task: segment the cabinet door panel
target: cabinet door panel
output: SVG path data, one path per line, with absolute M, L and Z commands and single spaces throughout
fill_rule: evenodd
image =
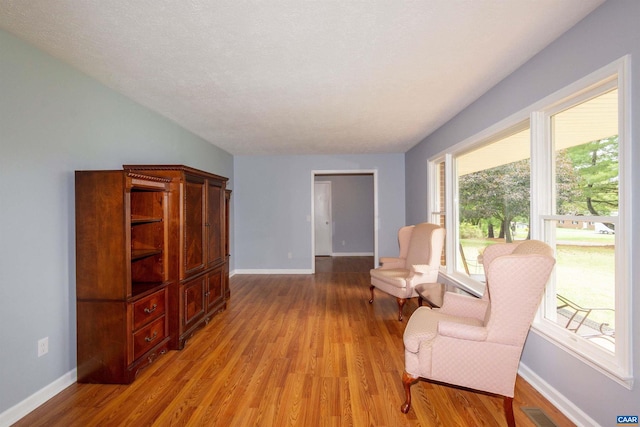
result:
M 206 277 L 200 277 L 183 285 L 182 286 L 182 300 L 183 308 L 182 317 L 183 331 L 185 331 L 194 324 L 204 315 L 205 301 Z
M 184 217 L 183 256 L 184 277 L 204 269 L 204 264 L 205 236 L 204 232 L 205 218 L 204 210 L 205 204 L 205 188 L 204 181 L 200 181 L 196 178 L 188 178 L 185 184 Z
M 210 266 L 222 263 L 224 255 L 224 212 L 223 208 L 224 204 L 224 191 L 221 183 L 213 181 L 208 181 L 207 188 L 207 207 L 206 211 L 207 245 L 207 264 Z
M 207 305 L 208 311 L 213 309 L 222 303 L 224 299 L 223 276 L 224 268 L 220 268 L 213 271 L 208 275 Z

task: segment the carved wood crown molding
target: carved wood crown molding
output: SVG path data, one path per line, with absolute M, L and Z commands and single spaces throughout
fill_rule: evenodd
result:
M 228 181 L 228 178 L 223 176 L 218 175 L 191 167 L 183 165 L 123 165 L 123 169 L 129 171 L 138 170 L 151 171 L 155 170 L 160 171 L 177 171 L 199 175 L 203 175 L 211 178 L 226 182 Z
M 137 173 L 132 172 L 128 171 L 130 172 L 127 172 L 127 176 L 133 179 L 137 178 L 138 179 L 143 179 L 143 180 L 159 182 L 165 183 L 169 183 L 171 182 L 171 178 L 153 176 L 149 175 L 145 175 Z

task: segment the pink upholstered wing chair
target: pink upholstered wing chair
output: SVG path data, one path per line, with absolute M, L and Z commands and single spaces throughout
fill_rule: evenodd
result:
M 411 403 L 410 386 L 419 378 L 441 382 L 500 395 L 504 397 L 504 409 L 509 427 L 515 425 L 512 406 L 516 377 L 523 345 L 555 262 L 552 248 L 540 241 L 531 240 L 518 243 L 498 244 L 487 247 L 484 253 L 484 265 L 487 281 L 487 288 L 482 298 L 478 298 L 446 292 L 441 309 L 418 308 L 408 321 L 404 334 L 405 356 L 405 370 L 403 377 L 406 400 L 401 409 L 403 413 L 408 413 Z
M 374 297 L 374 287 L 397 298 L 399 309 L 398 320 L 402 321 L 402 311 L 407 299 L 419 296 L 413 288 L 419 283 L 432 283 L 437 281 L 440 259 L 444 242 L 445 229 L 435 224 L 422 223 L 414 226 L 402 227 L 398 233 L 398 237 L 400 252 L 398 257 L 380 257 L 381 267 L 371 270 L 371 298 L 368 303 L 373 303 Z

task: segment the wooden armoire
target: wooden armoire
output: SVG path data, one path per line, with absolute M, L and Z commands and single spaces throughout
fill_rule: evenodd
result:
M 186 341 L 216 313 L 225 309 L 229 296 L 228 283 L 229 267 L 228 216 L 230 191 L 226 189 L 226 178 L 181 165 L 128 165 L 117 171 L 76 171 L 76 269 L 78 382 L 113 383 L 131 383 L 142 369 L 168 350 L 183 348 Z
M 169 194 L 169 233 L 170 277 L 175 279 L 176 285 L 169 295 L 169 304 L 171 311 L 169 318 L 169 328 L 171 337 L 170 349 L 182 349 L 185 343 L 197 329 L 208 323 L 214 314 L 225 309 L 228 297 L 228 217 L 226 184 L 227 178 L 182 165 L 124 165 L 125 170 L 157 176 L 171 179 Z

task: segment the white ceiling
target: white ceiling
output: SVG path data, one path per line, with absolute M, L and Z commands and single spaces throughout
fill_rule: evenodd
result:
M 214 0 L 1 0 L 0 5 L 0 26 L 136 101 L 165 116 L 231 154 L 329 154 L 406 152 L 605 1 L 598 0 Z

